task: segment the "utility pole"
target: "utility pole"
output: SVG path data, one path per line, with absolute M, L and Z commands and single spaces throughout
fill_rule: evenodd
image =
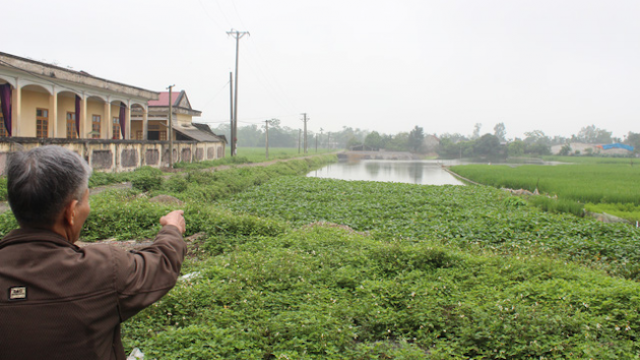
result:
M 302 131 L 303 130 L 299 129 L 299 133 L 298 146 L 298 152 L 300 155 L 301 149 L 301 135 Z
M 320 128 L 320 144 L 321 142 L 321 137 L 323 132 L 323 128 Z M 317 142 L 319 141 L 316 141 L 316 154 L 317 152 Z
M 230 148 L 231 146 L 230 151 L 231 156 L 234 156 L 235 152 L 235 139 L 236 137 L 234 127 L 234 116 L 233 103 L 234 105 L 233 96 L 233 81 L 232 72 L 229 73 L 230 77 L 230 81 L 229 79 L 230 87 Z
M 172 89 L 175 85 L 176 84 L 168 86 L 169 94 L 169 105 L 168 124 L 168 128 L 169 150 L 169 167 L 173 169 L 173 127 L 172 129 L 173 122 L 172 117 L 173 119 L 172 112 L 173 114 L 172 103 L 173 103 L 172 98 Z
M 303 121 L 304 123 L 304 153 L 307 154 L 308 150 L 307 151 L 308 147 L 307 130 L 307 123 L 310 119 L 311 118 L 307 118 L 307 114 L 306 113 L 302 113 L 302 114 L 304 117 Z
M 267 161 L 269 158 L 269 151 L 268 153 L 269 148 L 269 144 L 268 139 L 269 139 L 268 134 L 268 125 L 270 121 L 271 120 L 265 120 L 265 130 L 266 138 L 265 140 L 266 156 Z
M 234 135 L 237 135 L 238 111 L 238 86 L 239 88 L 238 79 L 238 74 L 239 52 L 239 41 L 242 37 L 246 35 L 250 35 L 249 32 L 242 32 L 232 30 L 226 33 L 236 39 L 236 49 L 235 72 L 235 88 L 234 109 L 233 113 L 234 123 Z M 237 154 L 235 146 L 232 151 L 232 156 L 236 156 Z M 236 143 L 237 139 L 233 139 L 234 141 L 234 146 Z

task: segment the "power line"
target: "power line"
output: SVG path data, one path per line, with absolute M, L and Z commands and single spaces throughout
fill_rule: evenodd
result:
M 222 8 L 218 0 L 215 0 L 216 4 L 217 4 L 219 9 L 220 9 L 220 13 L 222 14 L 226 21 L 230 28 L 231 26 L 232 28 L 232 24 L 229 20 Z
M 251 38 L 249 40 L 249 44 L 255 44 L 255 46 L 248 46 L 250 56 L 253 56 L 252 50 L 256 52 L 257 59 L 256 63 L 258 67 L 264 75 L 261 69 L 262 64 L 269 70 L 267 63 L 264 59 L 259 50 L 255 39 Z M 277 80 L 277 77 L 274 77 L 274 82 L 277 87 L 285 101 L 287 102 L 291 109 L 291 110 L 296 111 L 295 106 L 291 102 L 280 84 Z M 267 71 L 267 73 L 272 73 L 272 71 Z M 263 75 L 266 79 L 268 76 Z
M 208 17 L 212 20 L 215 25 L 215 26 L 219 28 L 219 30 L 224 31 L 224 28 L 220 26 L 220 25 L 209 13 L 205 7 L 201 0 L 198 0 L 206 15 Z
M 240 21 L 240 23 L 244 28 L 248 28 L 243 22 L 236 6 L 235 2 L 232 0 L 231 1 L 232 4 L 239 21 Z

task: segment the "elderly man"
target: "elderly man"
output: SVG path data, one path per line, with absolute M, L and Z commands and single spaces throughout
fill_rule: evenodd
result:
M 161 298 L 175 285 L 186 251 L 186 245 L 181 237 L 186 229 L 182 211 L 173 211 L 160 219 L 161 229 L 152 245 L 142 250 L 129 252 L 106 245 L 94 245 L 82 248 L 74 245 L 90 212 L 88 182 L 91 170 L 85 161 L 75 153 L 57 146 L 44 146 L 25 152 L 16 153 L 11 156 L 6 168 L 9 204 L 21 228 L 6 235 L 0 242 L 0 359 L 63 359 L 67 360 L 112 359 L 126 359 L 121 339 L 119 324 Z

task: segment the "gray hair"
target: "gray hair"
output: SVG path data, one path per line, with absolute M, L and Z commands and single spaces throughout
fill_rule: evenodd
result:
M 8 201 L 16 219 L 21 226 L 42 227 L 52 227 L 67 204 L 74 199 L 80 201 L 88 187 L 88 181 L 92 171 L 86 161 L 76 153 L 62 147 L 49 145 L 35 148 L 26 152 L 16 152 L 10 155 L 6 166 Z

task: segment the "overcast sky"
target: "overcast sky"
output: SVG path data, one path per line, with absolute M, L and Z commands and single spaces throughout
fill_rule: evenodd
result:
M 393 134 L 420 126 L 428 133 L 471 133 L 475 123 L 482 123 L 482 133 L 492 132 L 496 123 L 504 122 L 508 138 L 522 137 L 524 132 L 539 129 L 550 135 L 570 136 L 591 123 L 622 138 L 629 131 L 640 132 L 640 1 L 636 0 L 481 0 L 365 0 L 270 0 L 112 0 L 108 1 L 66 0 L 2 1 L 4 35 L 0 51 L 86 71 L 92 75 L 160 92 L 173 83 L 176 91 L 185 89 L 193 107 L 204 112 L 199 121 L 216 125 L 229 119 L 229 72 L 234 70 L 236 41 L 224 33 L 232 28 L 252 34 L 240 40 L 239 113 L 240 126 L 276 117 L 292 128 L 302 127 L 301 113 L 308 113 L 311 130 L 337 131 L 346 126 Z

